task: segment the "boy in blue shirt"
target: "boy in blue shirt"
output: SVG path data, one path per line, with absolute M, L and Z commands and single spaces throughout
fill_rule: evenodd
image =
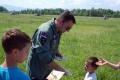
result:
M 6 32 L 4 34 L 2 38 L 2 46 L 4 50 L 5 54 L 5 56 L 6 56 L 4 61 L 0 66 L 0 80 L 30 80 L 30 78 L 20 70 L 17 66 L 18 63 L 22 63 L 26 58 L 28 54 L 28 51 L 31 45 L 31 40 L 29 36 L 25 33 L 21 31 L 18 29 L 11 29 Z

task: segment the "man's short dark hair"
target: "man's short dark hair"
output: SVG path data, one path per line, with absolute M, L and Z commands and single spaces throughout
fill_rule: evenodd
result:
M 99 66 L 95 63 L 99 61 L 100 60 L 96 57 L 89 57 L 87 61 L 90 65 L 91 63 L 91 66 L 97 68 Z
M 65 11 L 58 16 L 58 19 L 62 19 L 64 21 L 62 22 L 72 21 L 75 25 L 76 21 L 74 15 L 69 11 L 67 10 Z
M 29 36 L 24 32 L 20 31 L 22 30 L 16 29 L 11 29 L 7 31 L 3 34 L 2 41 L 2 46 L 5 52 L 5 53 L 9 54 L 8 53 L 12 52 L 12 50 L 16 48 L 20 50 L 22 50 L 26 45 L 27 44 L 31 42 L 31 40 Z

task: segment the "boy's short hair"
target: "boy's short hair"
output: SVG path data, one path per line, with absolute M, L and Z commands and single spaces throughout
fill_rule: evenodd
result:
M 99 66 L 95 63 L 99 61 L 100 60 L 96 57 L 89 57 L 87 61 L 91 66 L 97 68 Z
M 31 40 L 29 36 L 24 32 L 20 31 L 22 30 L 16 29 L 11 29 L 7 31 L 3 34 L 2 41 L 2 46 L 6 54 L 7 54 L 11 53 L 13 49 L 18 48 L 16 49 L 22 50 L 26 45 L 27 44 L 31 42 Z
M 74 15 L 69 11 L 67 10 L 65 11 L 59 15 L 57 19 L 62 19 L 64 21 L 62 22 L 72 21 L 75 25 L 76 21 Z

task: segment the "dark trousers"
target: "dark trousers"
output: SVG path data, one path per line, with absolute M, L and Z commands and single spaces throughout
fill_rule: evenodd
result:
M 39 80 L 41 79 L 33 78 L 35 79 L 30 79 L 33 80 Z M 46 80 L 48 79 L 44 79 L 42 80 Z
M 29 73 L 30 79 L 33 80 L 49 80 L 45 78 L 49 75 L 46 75 L 43 79 L 39 79 L 36 77 L 35 77 Z
M 46 77 L 42 79 L 39 79 L 35 77 L 31 76 L 30 75 L 30 79 L 33 80 L 49 80 L 47 79 L 46 78 Z
M 31 78 L 31 80 L 42 80 L 37 78 L 36 78 Z M 42 79 L 43 80 L 48 80 L 46 79 Z

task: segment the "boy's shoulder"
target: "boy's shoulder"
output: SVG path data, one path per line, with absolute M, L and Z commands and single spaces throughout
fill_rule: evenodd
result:
M 1 67 L 1 64 L 0 67 L 0 73 L 7 70 L 6 69 L 6 68 Z
M 7 80 L 12 80 L 8 78 L 11 78 L 15 80 L 19 80 L 17 79 L 24 80 L 30 80 L 29 76 L 28 76 L 16 67 L 17 68 L 4 68 L 0 67 L 0 77 L 4 79 L 5 78 L 7 78 Z M 4 75 L 4 76 L 3 77 L 3 75 Z
M 18 76 L 18 77 L 23 78 L 20 80 L 24 79 L 22 80 L 30 80 L 29 76 L 22 71 L 21 71 L 18 67 L 16 72 Z

